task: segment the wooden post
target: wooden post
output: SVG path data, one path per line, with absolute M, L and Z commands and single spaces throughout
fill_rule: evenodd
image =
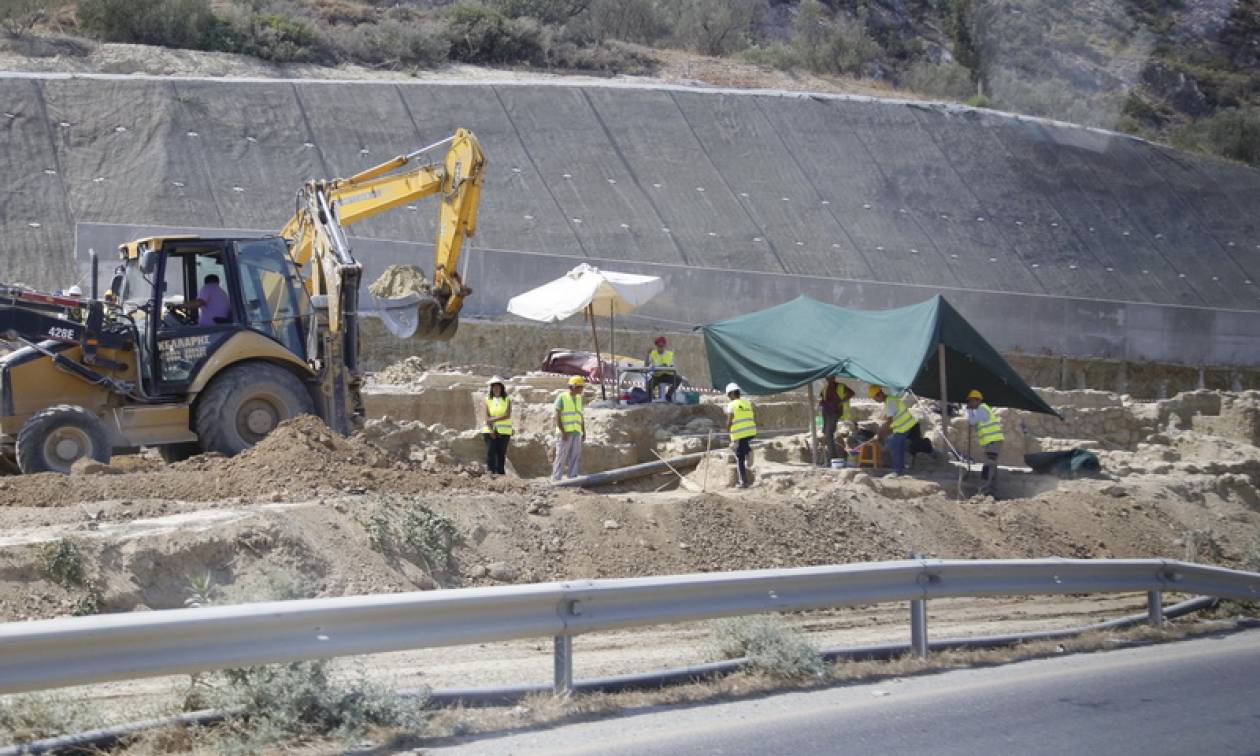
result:
M 597 357 L 597 371 L 600 383 L 601 395 L 601 399 L 606 399 L 606 395 L 602 365 L 602 358 L 599 345 L 598 338 L 593 311 L 593 304 L 589 304 L 587 310 L 588 316 L 590 319 L 595 350 Z
M 815 419 L 815 415 L 817 411 L 814 393 L 813 383 L 812 381 L 807 384 L 808 418 L 808 426 L 810 430 L 810 445 L 812 458 L 815 466 L 819 466 L 819 446 L 818 431 Z M 829 459 L 827 464 L 830 464 Z
M 942 342 L 938 347 L 938 357 L 941 419 L 941 429 L 943 437 L 948 449 L 948 432 L 950 425 L 950 419 L 948 413 L 948 395 L 946 365 L 946 352 L 945 347 Z

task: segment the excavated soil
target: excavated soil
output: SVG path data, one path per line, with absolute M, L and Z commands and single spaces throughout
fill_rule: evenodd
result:
M 1102 475 L 1072 480 L 1004 470 L 1002 500 L 957 497 L 955 468 L 929 460 L 908 476 L 809 467 L 805 436 L 789 434 L 759 442 L 753 489 L 736 490 L 730 455 L 719 448 L 682 480 L 669 473 L 594 492 L 554 488 L 544 479 L 486 476 L 477 461 L 483 446 L 473 427 L 484 376 L 433 372 L 405 363 L 395 370 L 414 381 L 396 390 L 391 407 L 429 420 L 377 418 L 362 432 L 345 439 L 309 415 L 287 422 L 256 447 L 231 459 L 209 454 L 167 466 L 154 456 L 119 457 L 111 466 L 82 465 L 72 474 L 0 477 L 0 620 L 52 617 L 82 610 L 95 589 L 95 610 L 116 612 L 182 606 L 208 583 L 215 601 L 228 602 L 538 581 L 796 566 L 904 558 L 909 552 L 949 558 L 1022 557 L 1171 557 L 1255 569 L 1260 563 L 1260 451 L 1253 441 L 1260 395 L 1196 392 L 1152 405 L 1100 392 L 1047 393 L 1069 421 L 1039 419 L 1001 411 L 1011 448 L 1037 450 L 1069 446 L 1084 435 L 1103 461 Z M 704 403 L 694 407 L 652 405 L 626 410 L 590 409 L 590 456 L 600 469 L 668 454 L 704 451 L 720 408 Z M 508 457 L 517 469 L 546 469 L 550 397 L 564 377 L 533 375 L 511 379 L 519 431 Z M 381 545 L 380 529 L 400 527 L 425 509 L 448 519 L 456 536 L 448 560 Z M 51 578 L 46 551 L 67 539 L 76 547 L 87 581 L 60 584 Z M 795 422 L 794 406 L 759 405 L 767 424 Z
M 423 271 L 418 267 L 410 265 L 390 265 L 369 287 L 369 292 L 375 297 L 383 299 L 399 298 L 412 294 L 428 294 L 431 290 L 431 286 Z

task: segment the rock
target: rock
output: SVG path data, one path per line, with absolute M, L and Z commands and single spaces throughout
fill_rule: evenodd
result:
M 481 544 L 487 536 L 487 531 L 482 525 L 477 525 L 470 531 L 469 538 L 475 544 Z
M 516 579 L 518 575 L 517 570 L 505 562 L 495 562 L 486 566 L 487 574 L 493 579 L 502 582 L 510 582 Z
M 112 475 L 121 474 L 122 471 L 107 464 L 88 458 L 84 458 L 75 462 L 71 467 L 71 475 Z
M 486 577 L 488 573 L 488 571 L 486 567 L 482 565 L 475 565 L 469 570 L 468 574 L 470 578 L 478 579 Z
M 603 528 L 607 530 L 615 530 L 621 528 L 621 523 L 614 519 L 608 519 L 603 522 Z

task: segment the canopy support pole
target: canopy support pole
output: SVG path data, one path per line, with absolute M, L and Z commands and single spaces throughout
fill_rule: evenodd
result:
M 940 399 L 941 433 L 947 446 L 949 442 L 948 433 L 950 425 L 950 419 L 948 413 L 948 399 L 946 365 L 946 351 L 944 343 L 938 343 L 938 358 Z
M 600 399 L 610 398 L 608 393 L 604 391 L 604 359 L 600 354 L 600 331 L 595 330 L 595 305 L 586 305 L 586 317 L 591 319 L 591 339 L 595 340 L 595 372 L 600 374 Z
M 595 372 L 600 374 L 600 398 L 603 399 L 609 398 L 609 394 L 605 393 L 604 388 L 604 358 L 600 357 L 600 331 L 595 330 L 595 305 L 586 305 L 586 316 L 591 319 L 591 337 L 595 342 Z
M 807 385 L 807 416 L 808 426 L 810 430 L 810 446 L 812 459 L 815 466 L 820 466 L 818 430 L 815 420 L 816 407 L 813 382 L 811 380 Z
M 617 353 L 615 347 L 615 310 L 614 303 L 610 300 L 609 304 L 610 316 L 610 355 L 613 365 L 614 395 L 614 401 L 619 402 L 620 391 L 619 386 L 619 366 L 617 360 Z

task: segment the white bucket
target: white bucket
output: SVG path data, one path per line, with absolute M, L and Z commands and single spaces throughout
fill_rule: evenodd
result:
M 844 458 L 832 458 L 830 461 L 830 465 L 832 469 L 842 469 L 846 467 L 847 460 Z

